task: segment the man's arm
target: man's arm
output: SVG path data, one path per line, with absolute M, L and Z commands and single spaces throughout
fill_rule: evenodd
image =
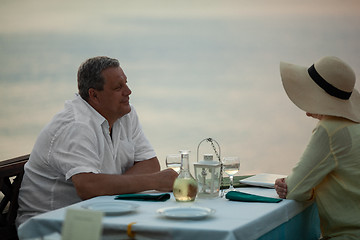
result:
M 160 171 L 160 165 L 158 160 L 157 157 L 155 157 L 147 160 L 136 162 L 135 163 L 131 168 L 127 170 L 124 174 L 137 174 L 152 173 Z
M 79 196 L 83 200 L 102 195 L 113 195 L 139 192 L 147 190 L 172 191 L 173 183 L 178 175 L 176 172 L 171 169 L 167 169 L 159 172 L 160 167 L 157 158 L 154 158 L 137 163 L 123 175 L 113 174 L 109 174 L 81 173 L 74 175 L 71 179 Z

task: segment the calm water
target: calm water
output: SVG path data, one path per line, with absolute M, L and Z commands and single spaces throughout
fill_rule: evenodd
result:
M 323 55 L 336 55 L 351 64 L 360 77 L 360 25 L 360 1 L 270 1 L 257 1 L 143 1 L 106 1 L 101 5 L 95 1 L 61 1 L 41 1 L 33 2 L 2 1 L 0 17 L 0 160 L 30 152 L 39 132 L 55 113 L 61 110 L 65 100 L 73 98 L 76 88 L 76 74 L 78 66 L 87 58 L 98 55 L 105 55 L 119 59 L 128 78 L 132 91 L 131 102 L 135 105 L 145 131 L 163 164 L 166 154 L 175 153 L 180 149 L 192 149 L 191 161 L 196 161 L 197 144 L 204 138 L 212 137 L 220 143 L 222 156 L 239 155 L 242 160 L 240 174 L 263 172 L 287 174 L 297 161 L 305 147 L 316 121 L 306 118 L 304 113 L 296 108 L 288 99 L 281 85 L 279 70 L 279 61 L 286 61 L 308 66 Z M 202 151 L 210 151 L 205 143 Z

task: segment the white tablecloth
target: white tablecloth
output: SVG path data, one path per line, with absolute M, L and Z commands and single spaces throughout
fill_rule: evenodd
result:
M 103 239 L 123 239 L 128 237 L 126 232 L 128 224 L 135 222 L 137 223 L 131 226 L 136 235 L 136 239 L 205 239 L 209 240 L 232 239 L 242 239 L 246 240 L 257 239 L 280 226 L 286 223 L 311 205 L 290 200 L 284 200 L 279 203 L 254 203 L 230 201 L 224 198 L 206 199 L 197 199 L 191 203 L 182 203 L 176 202 L 172 194 L 170 200 L 163 202 L 153 202 L 131 201 L 141 206 L 134 212 L 126 215 L 103 217 Z M 81 206 L 89 203 L 112 200 L 115 196 L 103 196 L 95 198 L 37 216 L 29 220 L 20 226 L 18 233 L 20 239 L 31 239 L 56 233 L 61 234 L 61 229 L 65 214 L 67 208 L 82 208 Z M 156 213 L 157 209 L 165 207 L 178 206 L 191 206 L 189 205 L 207 207 L 212 208 L 216 210 L 215 214 L 210 217 L 199 220 L 177 220 L 165 218 Z M 258 188 L 253 187 L 249 188 L 239 188 L 240 191 L 270 197 L 277 197 L 276 193 L 274 189 Z M 319 233 L 318 226 L 314 226 L 315 232 L 309 234 L 318 237 Z M 318 224 L 318 220 L 308 219 L 303 219 L 300 221 L 314 221 L 314 224 Z M 296 222 L 296 228 L 301 228 L 302 223 Z M 113 200 L 116 201 L 125 201 L 123 200 Z M 297 239 L 295 235 L 293 239 Z

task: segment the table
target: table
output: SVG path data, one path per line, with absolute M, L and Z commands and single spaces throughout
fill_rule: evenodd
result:
M 127 232 L 128 223 L 137 222 L 131 227 L 137 239 L 196 239 L 217 240 L 224 239 L 228 240 L 237 239 L 249 240 L 254 239 L 319 239 L 320 235 L 319 222 L 316 203 L 302 203 L 291 200 L 284 200 L 279 203 L 254 203 L 230 201 L 224 198 L 206 199 L 197 199 L 192 203 L 180 203 L 175 201 L 172 194 L 170 199 L 165 202 L 151 202 L 129 201 L 140 205 L 136 212 L 124 215 L 104 217 L 102 221 L 103 227 L 102 239 L 129 239 Z M 28 239 L 37 238 L 54 233 L 60 236 L 66 210 L 70 208 L 82 208 L 82 205 L 107 200 L 113 200 L 115 196 L 98 197 L 34 217 L 20 226 L 18 232 L 20 239 Z M 190 206 L 188 205 L 207 207 L 215 209 L 215 214 L 202 220 L 177 220 L 165 218 L 156 213 L 156 209 L 173 206 Z M 270 197 L 277 197 L 275 190 L 263 188 L 251 187 L 238 189 L 243 192 Z

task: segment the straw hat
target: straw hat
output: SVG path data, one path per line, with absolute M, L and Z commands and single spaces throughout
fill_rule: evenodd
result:
M 337 57 L 328 56 L 322 58 L 309 68 L 288 63 L 280 62 L 280 72 L 284 88 L 288 96 L 294 104 L 303 110 L 310 113 L 343 117 L 351 120 L 355 122 L 360 122 L 360 93 L 354 88 L 356 79 L 355 74 L 351 67 Z

